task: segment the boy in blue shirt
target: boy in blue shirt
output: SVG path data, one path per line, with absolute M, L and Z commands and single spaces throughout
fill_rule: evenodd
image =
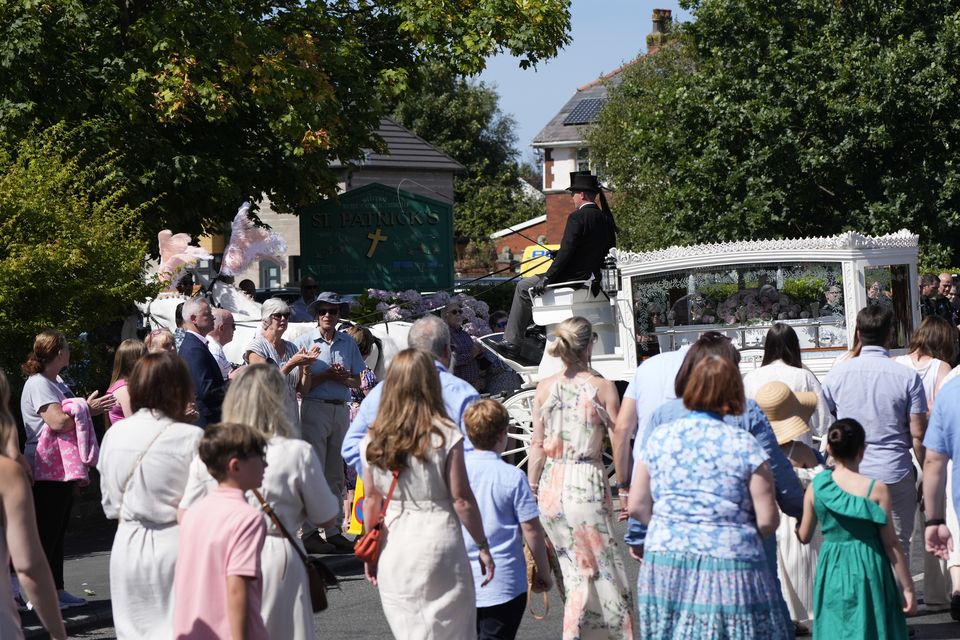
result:
M 539 518 L 539 511 L 525 474 L 519 469 L 503 461 L 500 456 L 505 451 L 509 415 L 504 407 L 494 400 L 484 399 L 471 404 L 464 413 L 463 422 L 475 450 L 466 452 L 466 467 L 470 484 L 476 498 L 497 570 L 494 578 L 487 586 L 482 586 L 485 577 L 481 575 L 477 548 L 471 536 L 465 534 L 464 538 L 474 573 L 477 598 L 477 624 L 478 640 L 512 640 L 516 636 L 527 602 L 526 564 L 523 551 L 524 541 L 530 549 L 536 564 L 536 582 L 532 585 L 535 592 L 548 591 L 552 586 L 544 535 Z

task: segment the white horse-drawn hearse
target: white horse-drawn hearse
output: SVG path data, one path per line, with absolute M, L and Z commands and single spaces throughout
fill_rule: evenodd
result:
M 631 380 L 638 365 L 646 358 L 694 342 L 706 331 L 717 331 L 729 336 L 740 351 L 742 372 L 761 366 L 765 336 L 775 321 L 792 325 L 801 343 L 803 364 L 822 378 L 840 356 L 853 347 L 856 313 L 867 304 L 885 304 L 894 311 L 896 332 L 892 353 L 902 354 L 920 320 L 917 281 L 918 236 L 905 230 L 877 237 L 850 232 L 830 237 L 718 243 L 636 253 L 613 250 L 605 266 L 602 291 L 594 296 L 586 283 L 559 283 L 548 286 L 543 296 L 534 300 L 533 322 L 544 327 L 547 345 L 551 339 L 552 327 L 568 317 L 581 316 L 591 320 L 598 337 L 590 365 L 606 378 L 625 382 Z M 532 432 L 532 403 L 537 380 L 559 369 L 559 363 L 545 351 L 539 366 L 513 366 L 525 379 L 525 387 L 503 401 L 514 421 L 506 453 L 522 465 Z M 487 347 L 498 335 L 480 339 Z

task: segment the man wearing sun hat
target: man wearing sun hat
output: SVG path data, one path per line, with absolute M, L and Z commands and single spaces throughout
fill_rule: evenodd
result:
M 336 292 L 322 292 L 308 307 L 318 326 L 296 340 L 295 344 L 307 351 L 319 348 L 320 355 L 311 366 L 310 389 L 303 389 L 303 401 L 301 407 L 301 429 L 303 439 L 313 446 L 323 466 L 324 475 L 334 496 L 341 496 L 345 481 L 343 463 L 340 450 L 349 425 L 350 389 L 360 387 L 360 375 L 366 366 L 356 342 L 347 334 L 336 330 L 338 322 L 350 307 Z M 326 542 L 342 553 L 352 552 L 353 544 L 343 536 L 338 527 L 325 530 Z M 309 534 L 304 536 L 304 543 L 318 549 L 316 538 Z M 342 521 L 342 512 L 336 522 Z
M 599 282 L 603 260 L 615 243 L 616 226 L 597 177 L 585 172 L 570 172 L 570 191 L 575 210 L 568 216 L 560 248 L 547 272 L 543 275 L 523 279 L 517 284 L 502 342 L 495 344 L 493 348 L 505 357 L 516 360 L 520 355 L 520 347 L 527 328 L 532 321 L 532 296 L 541 295 L 547 282 L 556 283 L 590 279 Z

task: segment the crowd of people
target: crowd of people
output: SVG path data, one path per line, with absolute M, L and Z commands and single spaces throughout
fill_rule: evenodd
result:
M 367 328 L 340 326 L 346 305 L 339 295 L 325 291 L 301 306 L 273 298 L 263 303 L 261 329 L 242 349 L 242 363 L 227 362 L 222 348 L 233 339 L 234 319 L 202 299 L 190 299 L 182 307 L 182 337 L 165 330 L 119 344 L 107 393 L 76 398 L 60 376 L 71 361 L 66 336 L 52 329 L 38 335 L 25 362 L 21 409 L 26 437 L 21 454 L 6 379 L 0 374 L 0 497 L 3 528 L 0 555 L 17 571 L 0 584 L 0 636 L 21 637 L 15 603 L 29 603 L 53 638 L 66 637 L 59 610 L 85 603 L 63 588 L 64 541 L 76 488 L 97 468 L 105 516 L 119 521 L 109 557 L 113 618 L 118 638 L 313 638 L 314 621 L 308 572 L 300 554 L 353 553 L 356 542 L 345 534 L 355 478 L 363 478 L 365 523 L 381 522 L 385 535 L 378 555 L 364 561 L 364 576 L 376 589 L 394 637 L 514 639 L 533 593 L 559 589 L 563 597 L 563 638 L 789 638 L 811 632 L 818 637 L 907 638 L 906 619 L 921 601 L 946 604 L 960 621 L 960 563 L 949 543 L 960 535 L 952 499 L 960 496 L 960 480 L 948 464 L 960 451 L 960 383 L 951 383 L 959 348 L 956 323 L 936 313 L 926 314 L 902 357 L 889 357 L 895 322 L 889 305 L 867 305 L 857 315 L 855 349 L 839 360 L 821 382 L 801 363 L 798 337 L 789 325 L 777 323 L 768 331 L 761 366 L 741 377 L 738 349 L 721 333 L 705 332 L 694 344 L 643 361 L 621 401 L 616 386 L 590 368 L 597 333 L 584 317 L 569 318 L 556 327 L 549 351 L 563 367 L 537 384 L 532 407 L 533 430 L 526 473 L 502 460 L 510 419 L 501 403 L 478 395 L 477 344 L 461 331 L 457 303 L 417 320 L 381 382 L 368 362 L 375 341 Z M 928 549 L 923 595 L 914 590 L 909 546 L 919 527 Z M 291 341 L 285 338 L 292 315 L 310 313 L 317 326 Z M 602 457 L 610 442 L 616 479 L 616 504 Z M 108 427 L 98 444 L 91 418 L 103 414 Z M 628 583 L 626 562 L 640 561 L 637 585 Z M 926 513 L 917 520 L 921 468 Z M 626 538 L 617 539 L 616 522 L 629 519 Z

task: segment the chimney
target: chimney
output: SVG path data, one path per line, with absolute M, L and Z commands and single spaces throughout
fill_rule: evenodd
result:
M 671 28 L 672 22 L 672 11 L 669 9 L 654 9 L 652 17 L 652 32 L 646 38 L 647 54 L 655 54 L 667 42 Z

